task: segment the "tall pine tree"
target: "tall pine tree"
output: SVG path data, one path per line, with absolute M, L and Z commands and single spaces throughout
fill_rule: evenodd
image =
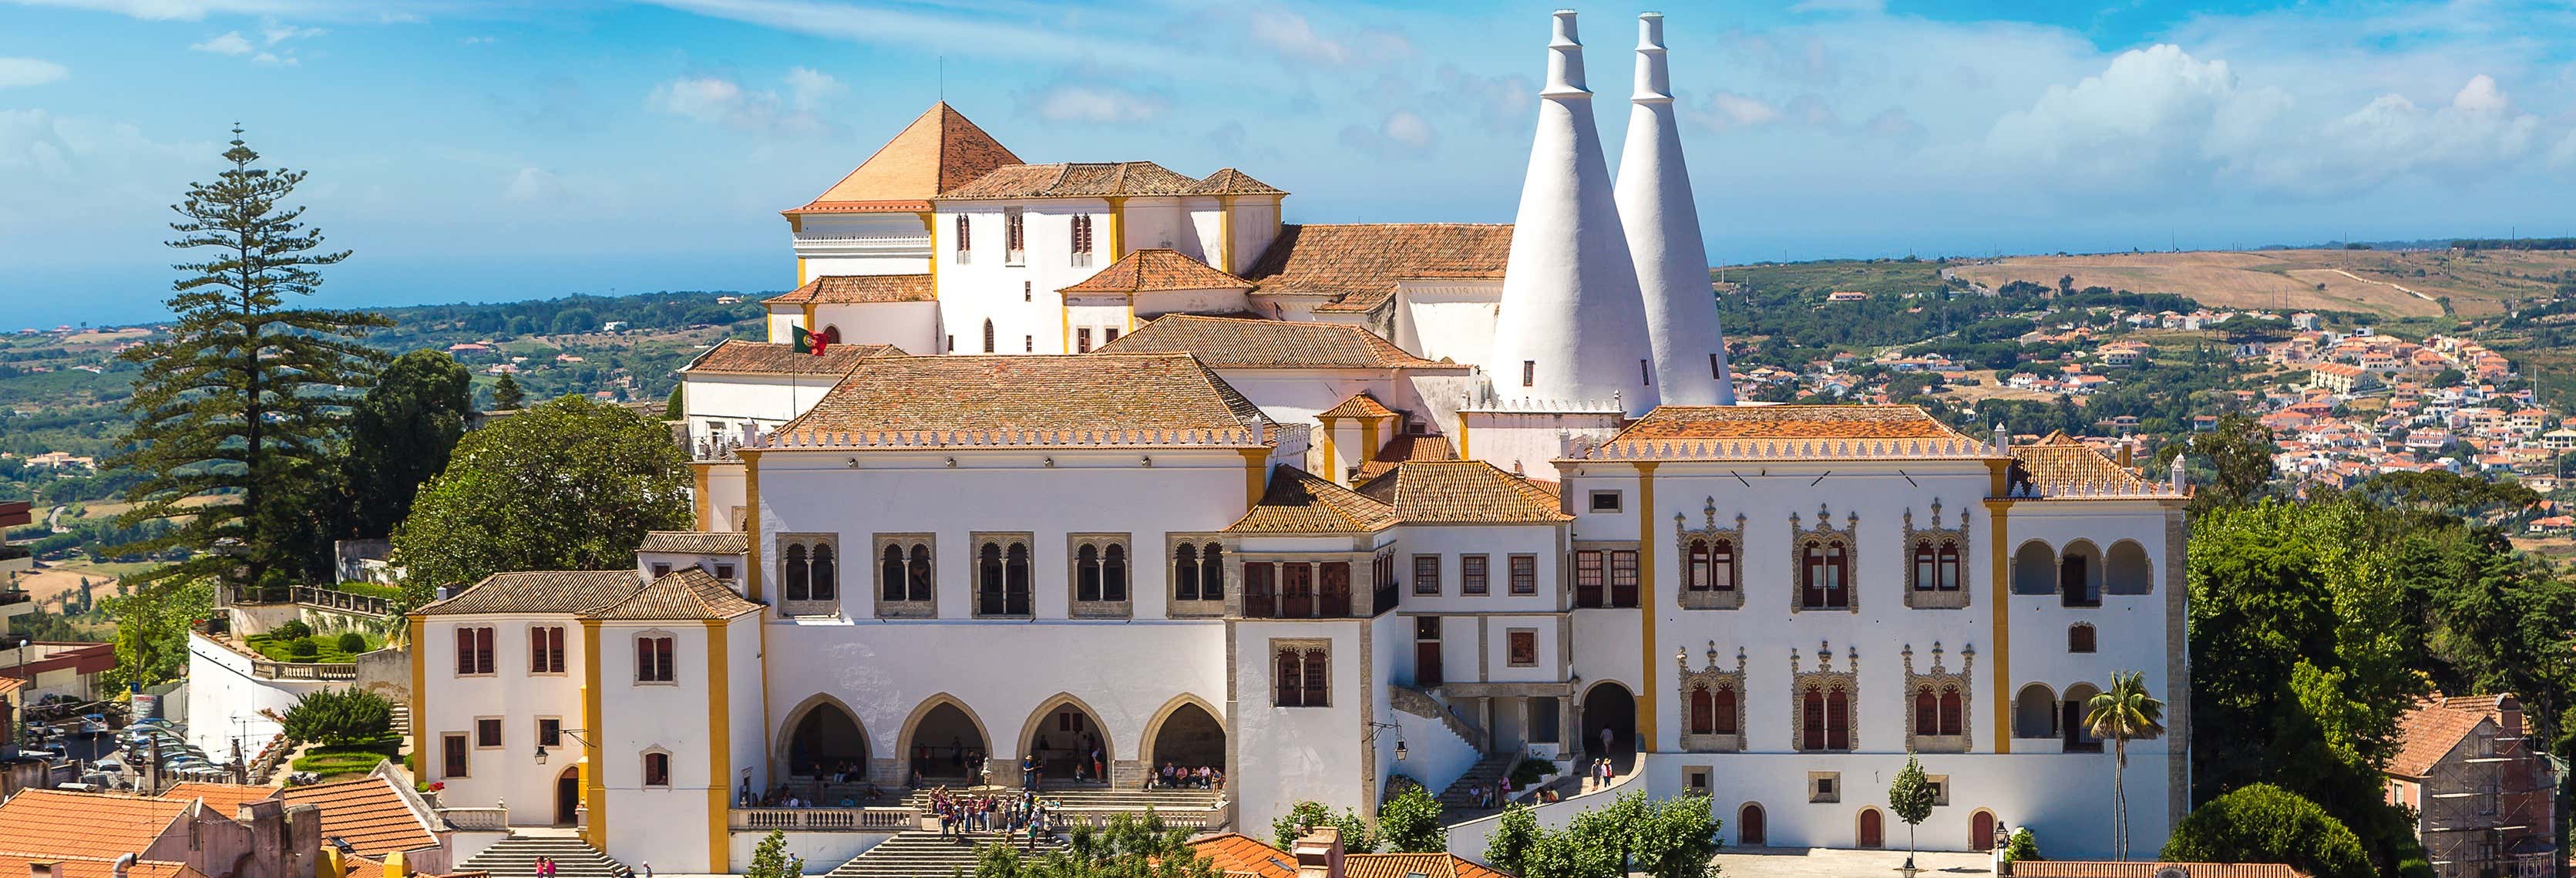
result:
M 281 207 L 305 173 L 254 167 L 259 155 L 244 144 L 238 127 L 215 183 L 192 183 L 180 205 L 171 247 L 204 255 L 204 261 L 180 263 L 168 305 L 176 317 L 170 336 L 135 347 L 121 356 L 143 366 L 126 407 L 137 423 L 121 440 L 113 464 L 144 476 L 125 495 L 134 506 L 119 518 L 122 525 L 167 518 L 179 526 L 128 548 L 138 551 L 190 550 L 191 558 L 147 573 L 148 580 L 213 578 L 236 584 L 262 584 L 273 571 L 295 573 L 328 563 L 316 553 L 315 537 L 324 533 L 334 443 L 349 397 L 338 388 L 367 385 L 382 356 L 357 342 L 370 328 L 392 325 L 374 314 L 287 307 L 288 298 L 312 295 L 323 279 L 316 269 L 344 261 L 349 251 L 324 251 L 321 233 L 302 224 L 303 207 Z

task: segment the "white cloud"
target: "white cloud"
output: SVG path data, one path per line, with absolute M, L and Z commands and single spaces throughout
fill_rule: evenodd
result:
M 1436 67 L 1435 79 L 1439 89 L 1432 95 L 1432 104 L 1464 111 L 1472 115 L 1481 129 L 1497 133 L 1523 130 L 1530 124 L 1537 87 L 1530 78 L 1517 74 L 1488 77 L 1471 74 L 1449 62 Z
M 299 66 L 301 60 L 290 55 L 282 55 L 263 51 L 253 56 L 250 61 L 257 64 L 283 66 Z
M 550 201 L 563 194 L 564 188 L 559 178 L 550 171 L 531 166 L 520 168 L 511 178 L 504 190 L 504 199 L 515 202 L 539 202 Z
M 328 4 L 296 0 L 9 0 L 22 5 L 48 6 L 107 12 L 144 20 L 201 20 L 209 14 L 273 14 L 322 11 Z
M 646 100 L 649 108 L 705 123 L 768 136 L 808 136 L 826 133 L 833 127 L 818 113 L 842 87 L 830 76 L 798 66 L 785 77 L 788 97 L 772 90 L 752 90 L 731 79 L 712 76 L 683 77 L 656 86 Z
M 1256 41 L 1286 59 L 1327 66 L 1339 66 L 1348 62 L 1352 54 L 1351 49 L 1341 42 L 1327 38 L 1316 32 L 1307 19 L 1293 12 L 1276 9 L 1265 9 L 1254 12 L 1250 23 L 1252 36 Z
M 946 47 L 949 51 L 1010 60 L 1085 61 L 1094 58 L 1117 58 L 1130 63 L 1172 58 L 1176 53 L 1168 46 L 1134 43 L 1121 37 L 1092 34 L 1075 40 L 1059 29 L 1030 25 L 1034 17 L 1015 7 L 1004 11 L 986 12 L 932 5 L 929 12 L 891 6 L 864 6 L 817 0 L 644 0 L 654 4 L 688 12 L 816 36 L 917 51 L 926 46 Z
M 237 31 L 229 31 L 202 42 L 193 44 L 189 48 L 196 51 L 232 56 L 246 55 L 255 51 L 251 41 Z
M 0 57 L 0 88 L 19 87 L 45 84 L 62 80 L 69 76 L 68 68 L 58 63 L 30 58 Z
M 190 174 L 207 166 L 218 148 L 204 144 L 173 144 L 154 141 L 136 125 L 81 117 L 63 117 L 42 109 L 0 110 L 0 177 L 13 183 L 0 189 L 0 229 L 19 223 L 58 225 L 66 215 L 105 228 L 150 221 L 184 185 Z
M 290 39 L 317 37 L 328 32 L 324 29 L 300 27 L 270 20 L 264 24 L 261 31 L 264 39 L 264 45 L 272 46 Z
M 1397 110 L 1388 114 L 1375 130 L 1357 125 L 1346 126 L 1340 133 L 1340 141 L 1346 148 L 1381 156 L 1415 156 L 1429 153 L 1438 142 L 1438 133 L 1430 123 L 1418 114 L 1408 110 Z
M 2560 140 L 2549 152 L 2549 161 L 2552 167 L 2563 169 L 2576 168 L 2576 130 L 2571 130 L 2569 134 Z
M 1066 83 L 1059 83 L 1022 100 L 1022 107 L 1051 122 L 1102 123 L 1138 122 L 1156 119 L 1169 110 L 1170 102 L 1161 96 L 1133 92 L 1112 86 Z
M 1759 99 L 1720 89 L 1713 94 L 1711 101 L 1712 123 L 1720 127 L 1758 126 L 1778 120 L 1781 116 L 1780 109 Z

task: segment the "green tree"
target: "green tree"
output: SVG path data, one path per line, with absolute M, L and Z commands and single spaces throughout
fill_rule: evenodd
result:
M 1378 816 L 1381 841 L 1390 852 L 1407 853 L 1437 853 L 1447 851 L 1447 826 L 1440 820 L 1443 805 L 1419 784 L 1412 784 L 1403 792 L 1381 806 Z
M 470 372 L 442 351 L 418 350 L 399 356 L 378 375 L 376 382 L 351 412 L 349 445 L 345 468 L 352 530 L 357 537 L 385 536 L 407 516 L 420 485 L 444 469 L 472 411 Z
M 210 615 L 214 605 L 214 586 L 206 580 L 186 580 L 133 589 L 130 593 L 99 599 L 100 610 L 117 621 L 114 643 L 117 664 L 102 674 L 111 689 L 156 685 L 183 678 L 187 657 L 186 635 L 191 624 Z M 128 583 L 120 579 L 120 588 Z
M 345 690 L 316 690 L 299 697 L 282 716 L 284 732 L 293 740 L 330 745 L 366 744 L 382 740 L 392 732 L 392 705 L 387 699 L 371 691 L 349 688 Z
M 495 411 L 514 411 L 523 407 L 525 394 L 512 374 L 503 373 L 493 387 L 493 405 Z
M 303 208 L 282 208 L 305 173 L 254 167 L 259 155 L 241 142 L 238 129 L 215 183 L 192 183 L 176 210 L 172 248 L 206 253 L 204 261 L 180 263 L 168 305 L 175 316 L 170 335 L 129 348 L 119 358 L 142 366 L 124 408 L 136 422 L 119 440 L 109 466 L 145 474 L 124 493 L 132 507 L 117 519 L 127 526 L 174 519 L 180 526 L 121 548 L 121 553 L 185 550 L 191 557 L 144 574 L 143 581 L 209 577 L 237 584 L 261 583 L 272 570 L 306 570 L 327 564 L 308 539 L 321 533 L 317 484 L 332 473 L 333 443 L 347 400 L 332 388 L 362 385 L 379 355 L 356 340 L 391 321 L 370 314 L 288 307 L 288 298 L 312 295 L 324 279 L 316 269 L 342 262 L 349 251 L 324 252 L 321 233 L 302 224 Z
M 2254 784 L 2236 790 L 2195 808 L 2174 830 L 2159 856 L 2166 861 L 2209 862 L 2285 863 L 2314 878 L 2369 878 L 2374 872 L 2361 842 L 2353 831 L 2313 802 L 2271 784 Z
M 1114 816 L 1108 826 L 1096 829 L 1086 824 L 1075 826 L 1063 848 L 1036 854 L 1025 853 L 1006 842 L 991 843 L 979 850 L 973 878 L 1220 878 L 1212 860 L 1198 854 L 1189 844 L 1190 831 L 1167 826 L 1150 808 L 1142 819 L 1123 814 Z
M 686 460 L 665 427 L 618 406 L 568 396 L 529 409 L 469 435 L 458 445 L 447 468 L 422 488 L 411 514 L 393 533 L 394 562 L 408 567 L 407 587 L 416 601 L 438 586 L 468 584 L 497 572 L 516 570 L 615 569 L 633 564 L 631 555 L 647 531 L 689 528 Z
M 1909 867 L 1916 857 L 1915 832 L 1920 823 L 1929 816 L 1936 800 L 1935 794 L 1917 758 L 1909 752 L 1907 764 L 1891 782 L 1889 792 L 1890 810 L 1909 827 Z
M 2009 838 L 2005 853 L 2006 863 L 2043 860 L 2035 835 L 2031 829 L 2025 826 L 2016 829 Z
M 2271 493 L 2275 472 L 2271 456 L 2277 451 L 2269 429 L 2259 421 L 2239 412 L 2222 415 L 2213 430 L 2195 434 L 2185 441 L 2159 449 L 2154 461 L 2157 467 L 2166 467 L 2177 455 L 2187 456 L 2186 466 L 2203 468 L 2212 475 L 2193 497 L 2191 512 L 2198 516 L 2213 508 L 2247 505 Z
M 662 417 L 666 421 L 681 420 L 685 414 L 683 394 L 686 385 L 676 385 L 666 399 Z
M 1298 801 L 1289 812 L 1273 821 L 1275 847 L 1291 850 L 1296 839 L 1319 826 L 1334 826 L 1340 831 L 1340 839 L 1346 852 L 1367 853 L 1376 851 L 1377 841 L 1370 832 L 1366 821 L 1346 807 L 1339 815 L 1333 815 L 1327 806 L 1314 801 Z
M 1620 878 L 1633 872 L 1662 878 L 1710 878 L 1715 869 L 1709 861 L 1717 849 L 1719 824 L 1712 816 L 1712 803 L 1706 795 L 1687 795 L 1652 803 L 1643 792 L 1625 793 L 1610 804 L 1578 813 L 1565 831 L 1553 832 L 1537 829 L 1525 811 L 1507 813 L 1499 833 L 1513 835 L 1523 878 Z M 1501 838 L 1489 840 L 1488 859 L 1502 865 L 1495 853 L 1511 854 Z M 1513 826 L 1515 820 L 1529 820 L 1527 827 Z
M 800 857 L 787 854 L 783 831 L 773 830 L 757 844 L 750 867 L 745 874 L 745 878 L 801 878 L 803 871 L 803 862 Z
M 2164 704 L 2148 692 L 2141 672 L 2114 673 L 2112 687 L 2090 699 L 2083 722 L 2090 735 L 2113 742 L 2114 752 L 2114 789 L 2113 840 L 2117 858 L 2126 861 L 2128 834 L 2124 781 L 2126 763 L 2125 744 L 2132 739 L 2152 739 L 2160 736 L 2165 729 L 2161 720 Z
M 1508 874 L 1527 876 L 1525 860 L 1541 834 L 1533 812 L 1529 806 L 1517 803 L 1506 804 L 1498 820 L 1496 828 L 1489 836 L 1484 855 L 1486 861 Z

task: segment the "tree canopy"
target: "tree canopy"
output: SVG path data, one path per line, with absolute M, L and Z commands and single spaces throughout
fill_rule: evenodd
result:
M 1221 878 L 1212 861 L 1198 854 L 1188 843 L 1190 830 L 1166 826 L 1150 808 L 1142 819 L 1124 814 L 1114 816 L 1108 826 L 1096 829 L 1086 824 L 1075 825 L 1064 847 L 1031 855 L 1003 842 L 980 848 L 973 878 Z
M 470 584 L 493 573 L 514 570 L 614 569 L 632 565 L 632 554 L 647 532 L 691 527 L 686 460 L 665 427 L 618 406 L 569 396 L 526 409 L 466 436 L 457 446 L 448 467 L 421 489 L 412 513 L 393 533 L 395 562 L 407 567 L 414 600 L 438 586 Z
M 472 411 L 471 373 L 442 351 L 417 350 L 398 357 L 384 369 L 351 414 L 347 457 L 345 462 L 351 535 L 365 537 L 387 536 L 407 515 L 421 485 L 444 469 Z
M 1609 804 L 1578 813 L 1565 831 L 1539 829 L 1530 810 L 1517 806 L 1505 812 L 1495 834 L 1488 839 L 1487 859 L 1500 869 L 1527 878 L 1621 878 L 1633 872 L 1664 878 L 1710 878 L 1715 870 L 1710 861 L 1718 848 L 1719 823 L 1712 815 L 1712 801 L 1705 795 L 1687 795 L 1651 802 L 1642 791 L 1623 794 Z
M 2240 788 L 2201 805 L 2176 826 L 2160 855 L 2166 861 L 2195 862 L 2285 863 L 2314 878 L 2370 878 L 2375 872 L 2356 834 L 2317 804 L 2271 784 L 2255 784 Z
M 1381 806 L 1378 815 L 1381 840 L 1390 852 L 1409 853 L 1437 853 L 1447 851 L 1447 827 L 1441 820 L 1443 805 L 1419 784 L 1409 784 L 1405 790 Z

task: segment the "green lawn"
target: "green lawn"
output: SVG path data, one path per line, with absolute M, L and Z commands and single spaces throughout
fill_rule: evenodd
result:
M 398 753 L 402 742 L 398 739 L 390 737 L 374 744 L 354 745 L 319 745 L 309 748 L 290 763 L 293 771 L 320 773 L 327 777 L 333 775 L 360 774 L 373 770 L 377 764 L 392 758 Z
M 300 658 L 293 653 L 293 641 L 277 638 L 267 633 L 248 636 L 245 641 L 251 649 L 274 661 L 305 663 L 354 663 L 355 655 L 340 648 L 337 634 L 317 634 L 309 638 L 317 647 L 313 656 Z M 381 649 L 385 642 L 382 636 L 365 632 L 367 647 L 361 652 Z

